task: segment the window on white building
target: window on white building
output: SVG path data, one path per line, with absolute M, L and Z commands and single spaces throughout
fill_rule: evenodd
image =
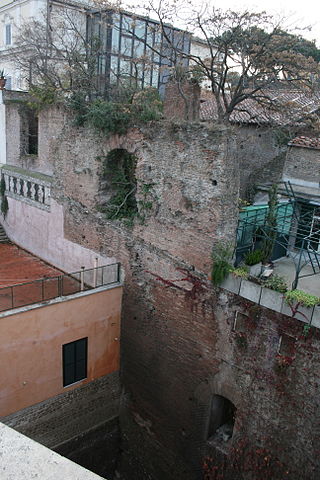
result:
M 11 45 L 12 43 L 12 33 L 11 24 L 6 24 L 5 27 L 5 44 L 7 45 Z
M 6 83 L 5 87 L 7 90 L 11 90 L 12 88 L 12 77 L 8 76 L 6 76 Z

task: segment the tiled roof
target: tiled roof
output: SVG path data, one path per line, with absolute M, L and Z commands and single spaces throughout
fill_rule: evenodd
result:
M 288 145 L 293 146 L 308 148 L 316 149 L 320 149 L 320 138 L 313 138 L 304 136 L 300 136 L 291 140 Z
M 240 103 L 231 114 L 230 119 L 232 123 L 257 124 L 270 124 L 285 125 L 293 122 L 297 122 L 306 115 L 317 111 L 320 107 L 320 94 L 313 94 L 295 90 L 271 90 L 261 92 L 261 96 L 266 96 L 271 100 L 271 104 L 263 104 L 263 98 L 261 98 L 261 103 L 249 98 Z M 217 119 L 216 103 L 211 92 L 203 91 L 201 94 L 200 119 L 204 121 Z

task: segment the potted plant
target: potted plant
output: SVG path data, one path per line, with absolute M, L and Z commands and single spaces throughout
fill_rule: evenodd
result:
M 262 250 L 258 249 L 247 253 L 244 258 L 244 260 L 245 264 L 249 266 L 250 268 L 249 272 L 251 276 L 258 276 L 261 274 L 263 254 Z
M 0 90 L 3 90 L 5 88 L 6 82 L 5 73 L 3 69 L 1 70 L 0 71 Z

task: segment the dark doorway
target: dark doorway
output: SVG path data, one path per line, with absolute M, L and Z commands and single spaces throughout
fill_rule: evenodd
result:
M 232 402 L 226 398 L 217 394 L 212 397 L 209 422 L 208 433 L 208 440 L 220 440 L 225 442 L 229 441 L 232 437 L 235 420 L 236 412 L 236 408 Z

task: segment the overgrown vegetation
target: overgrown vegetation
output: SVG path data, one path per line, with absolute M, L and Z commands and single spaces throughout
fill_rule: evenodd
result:
M 109 153 L 107 157 L 102 157 L 103 161 L 103 167 L 101 180 L 102 188 L 100 192 L 102 198 L 97 208 L 100 211 L 105 214 L 107 219 L 114 220 L 123 220 L 127 226 L 132 226 L 135 218 L 143 225 L 147 216 L 152 209 L 156 198 L 154 191 L 155 182 L 148 183 L 137 180 L 135 176 L 136 164 L 136 156 L 123 149 L 115 149 Z
M 288 289 L 288 287 L 285 278 L 279 275 L 277 275 L 273 274 L 273 275 L 264 282 L 263 281 L 263 286 L 264 286 L 272 290 L 282 293 L 286 293 Z
M 245 264 L 250 266 L 255 265 L 259 263 L 263 260 L 264 256 L 262 250 L 258 249 L 247 253 L 244 258 L 244 260 Z
M 212 265 L 211 280 L 213 285 L 216 286 L 220 285 L 227 276 L 233 269 L 232 262 L 231 264 L 234 248 L 230 243 L 218 242 L 213 249 L 212 253 L 213 267 Z
M 247 279 L 249 275 L 249 271 L 248 267 L 244 265 L 245 266 L 240 266 L 232 270 L 232 274 L 237 277 Z
M 137 188 L 137 184 L 135 176 L 136 157 L 125 150 L 119 149 L 112 150 L 105 160 L 103 167 L 103 178 L 107 179 L 109 183 L 108 187 L 111 192 L 111 196 L 108 200 L 105 205 L 100 206 L 99 210 L 106 214 L 107 219 L 117 220 L 126 219 L 128 224 L 132 224 L 134 218 L 137 214 L 138 210 L 135 196 Z
M 105 134 L 125 134 L 129 128 L 137 124 L 143 124 L 153 120 L 159 120 L 162 116 L 162 102 L 156 89 L 149 88 L 142 91 L 137 92 L 123 103 L 104 100 L 99 98 L 89 103 L 84 96 L 80 94 L 73 95 L 68 104 L 73 110 L 75 117 L 75 124 L 79 126 L 88 125 Z
M 320 303 L 320 298 L 300 290 L 296 289 L 297 290 L 292 290 L 287 292 L 285 295 L 285 300 L 288 305 L 292 307 L 302 306 L 307 307 L 312 307 Z
M 5 194 L 6 188 L 4 176 L 2 174 L 0 182 L 0 189 L 1 207 L 1 212 L 3 215 L 5 219 L 9 209 L 8 200 L 6 195 Z
M 58 103 L 59 99 L 58 90 L 49 84 L 40 84 L 38 85 L 31 85 L 29 91 L 31 98 L 27 103 L 28 107 L 35 111 L 39 113 L 39 112 L 45 108 Z

